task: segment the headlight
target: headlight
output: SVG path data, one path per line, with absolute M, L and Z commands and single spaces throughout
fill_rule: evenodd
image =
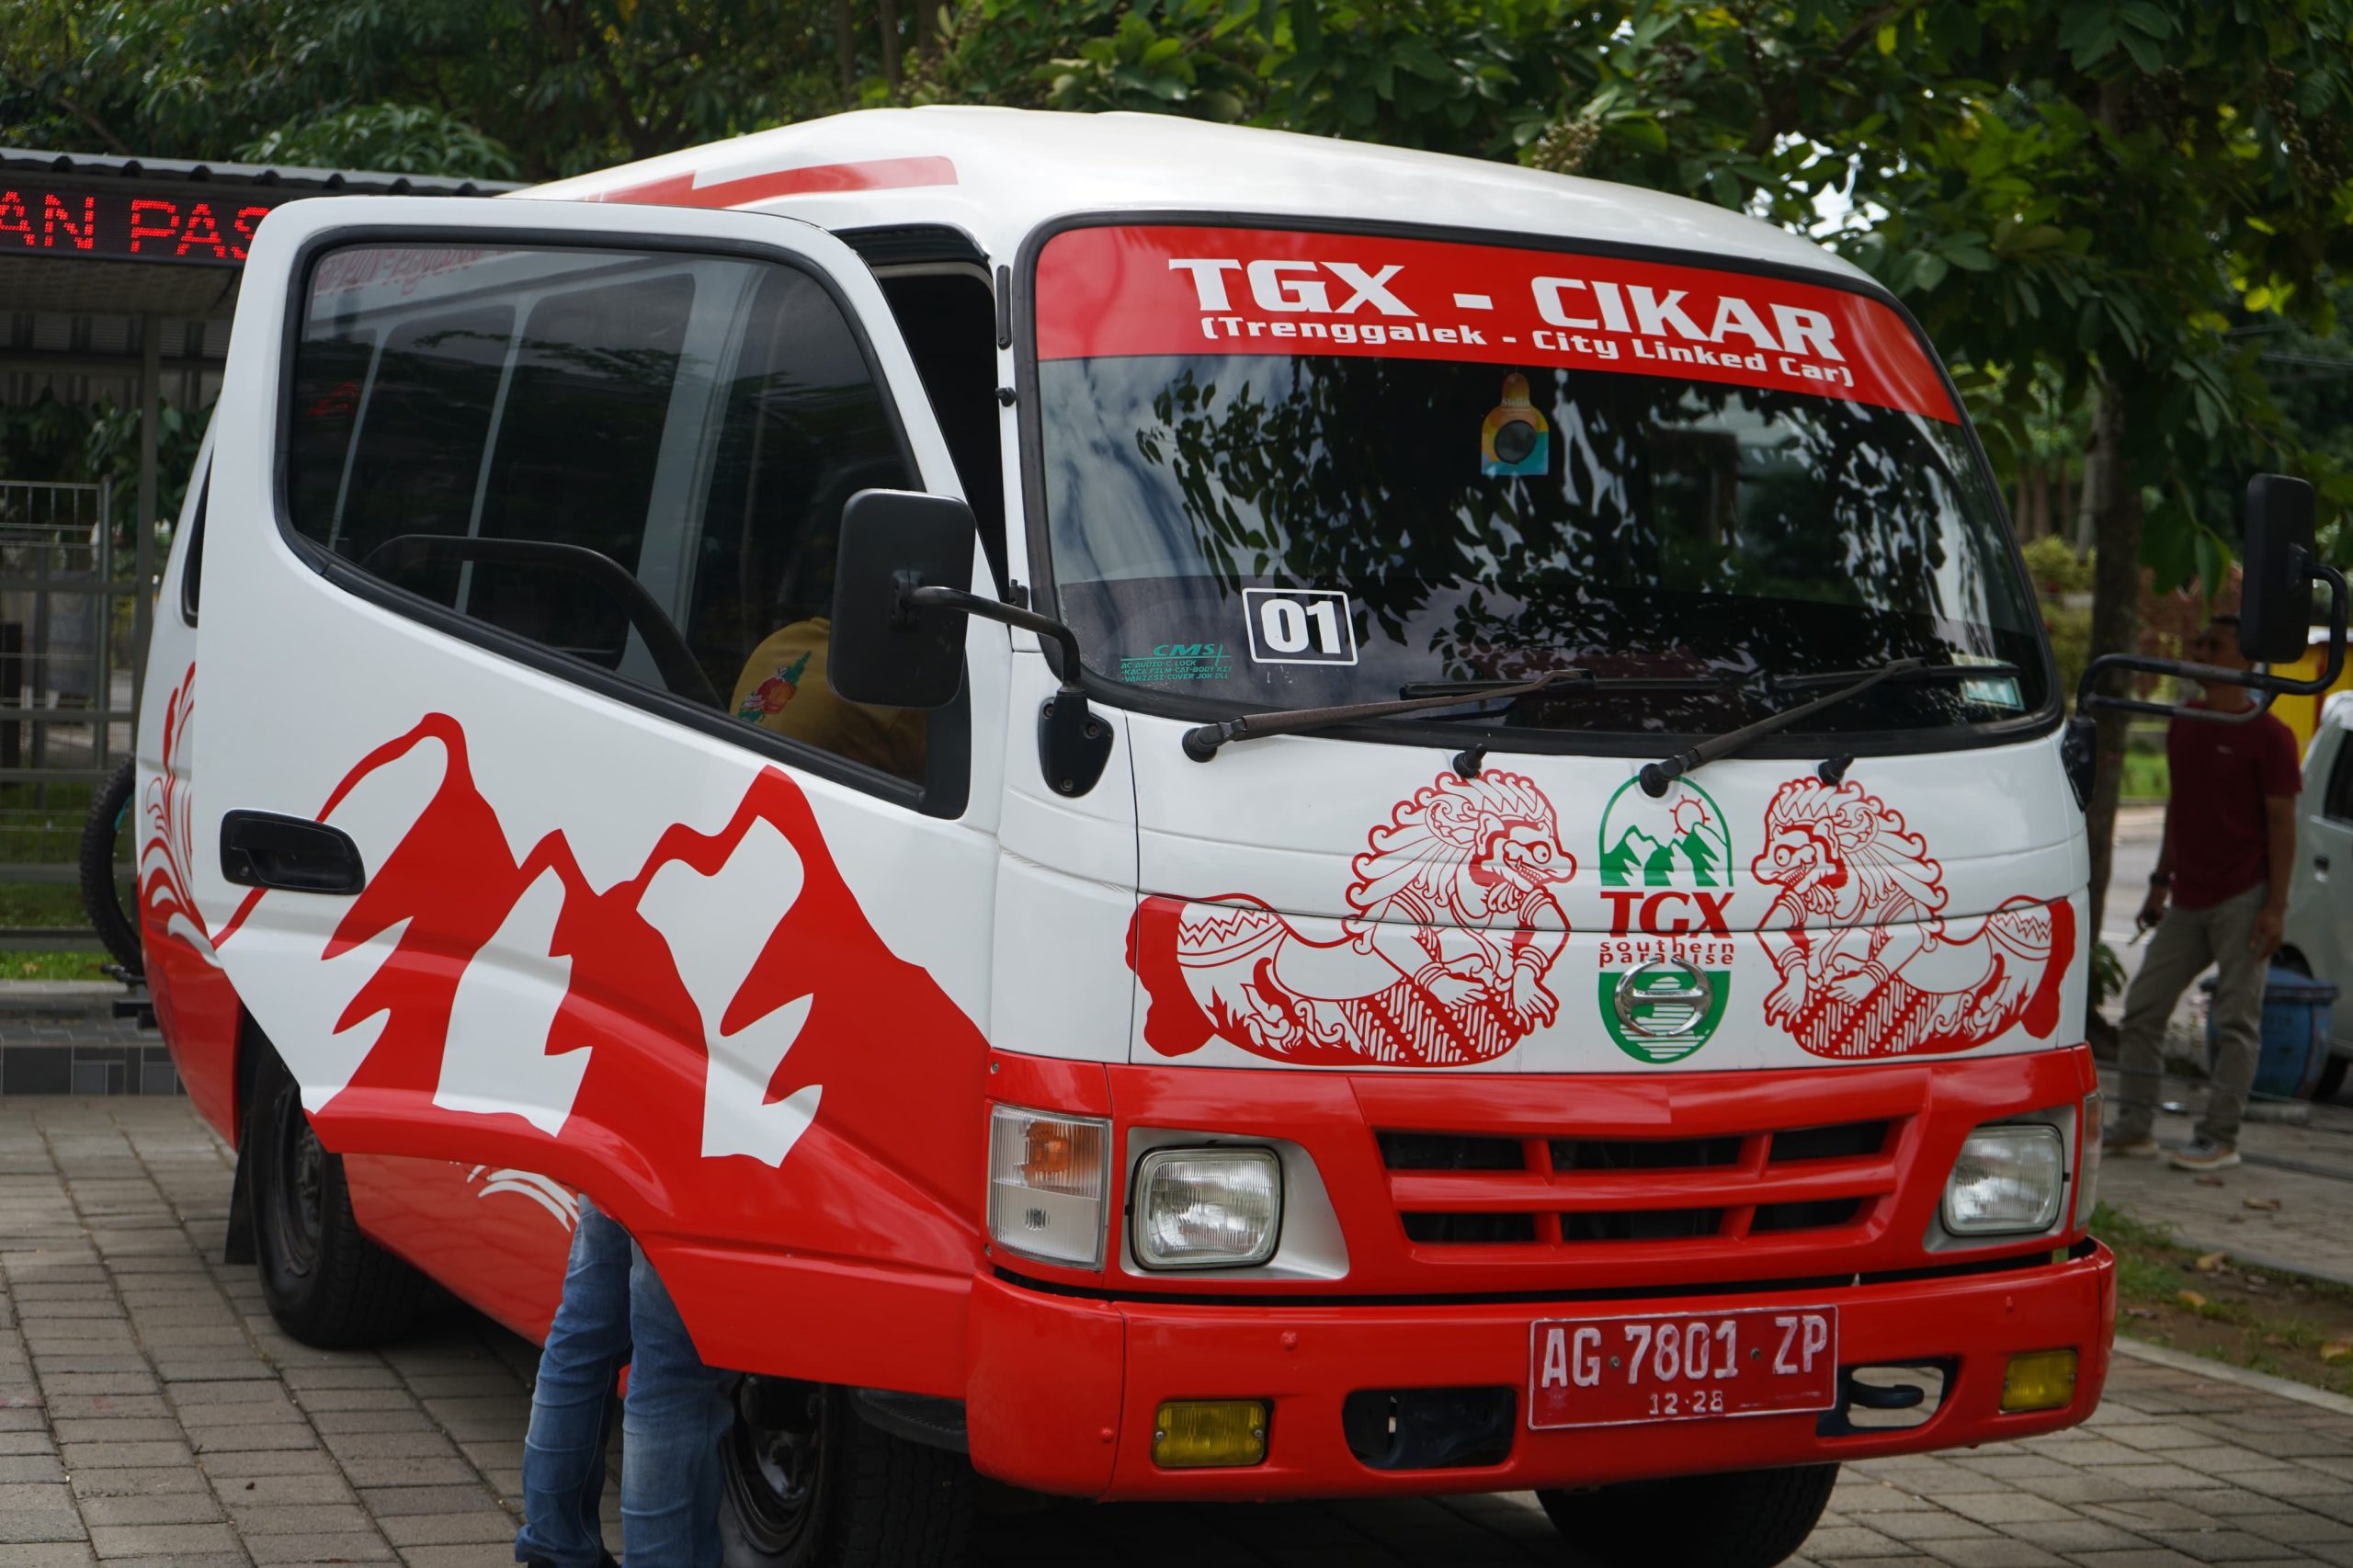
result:
M 2043 1124 L 1983 1126 L 1970 1134 L 1963 1144 L 1941 1201 L 1945 1229 L 1961 1235 L 2039 1232 L 2048 1229 L 2058 1216 L 2063 1188 L 2064 1152 L 2060 1131 Z
M 2078 1137 L 2080 1174 L 2073 1200 L 2073 1227 L 2079 1228 L 2089 1224 L 2095 1209 L 2104 1133 L 2102 1096 L 2097 1089 L 2086 1096 L 2082 1103 Z
M 1045 1261 L 1095 1269 L 1101 1266 L 1107 1189 L 1107 1155 L 1109 1122 L 999 1105 L 992 1110 L 990 1131 L 988 1219 L 993 1241 L 1011 1252 Z
M 1275 1252 L 1280 1227 L 1281 1183 L 1278 1156 L 1265 1149 L 1179 1149 L 1151 1152 L 1139 1164 L 1135 1185 L 1134 1245 L 1139 1263 L 1149 1268 L 1246 1267 L 1265 1263 Z

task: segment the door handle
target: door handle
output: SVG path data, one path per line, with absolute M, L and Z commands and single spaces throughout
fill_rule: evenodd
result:
M 301 818 L 249 810 L 232 810 L 222 819 L 221 869 L 227 881 L 253 887 L 334 894 L 356 894 L 365 884 L 365 869 L 359 851 L 348 835 L 334 826 Z

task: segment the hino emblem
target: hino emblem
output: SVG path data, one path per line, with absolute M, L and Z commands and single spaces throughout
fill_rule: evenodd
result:
M 1622 972 L 1618 978 L 1612 1004 L 1619 1023 L 1627 1030 L 1647 1038 L 1667 1038 L 1690 1035 L 1708 1017 L 1714 997 L 1713 982 L 1706 971 L 1677 959 L 1658 959 Z

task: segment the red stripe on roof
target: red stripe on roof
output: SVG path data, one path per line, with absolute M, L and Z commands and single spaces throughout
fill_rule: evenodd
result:
M 612 202 L 722 209 L 788 196 L 860 190 L 958 184 L 953 162 L 941 156 L 918 156 L 805 166 L 743 176 L 698 187 L 693 172 L 607 191 L 591 199 Z

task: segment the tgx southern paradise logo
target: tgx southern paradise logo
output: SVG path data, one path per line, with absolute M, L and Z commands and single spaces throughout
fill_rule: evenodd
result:
M 1730 994 L 1734 943 L 1726 920 L 1733 870 L 1733 850 L 1724 814 L 1706 790 L 1677 779 L 1662 797 L 1653 799 L 1631 778 L 1609 801 L 1602 815 L 1597 860 L 1611 927 L 1599 945 L 1599 1012 L 1612 1040 L 1629 1057 L 1655 1065 L 1681 1061 L 1706 1045 L 1722 1019 Z

